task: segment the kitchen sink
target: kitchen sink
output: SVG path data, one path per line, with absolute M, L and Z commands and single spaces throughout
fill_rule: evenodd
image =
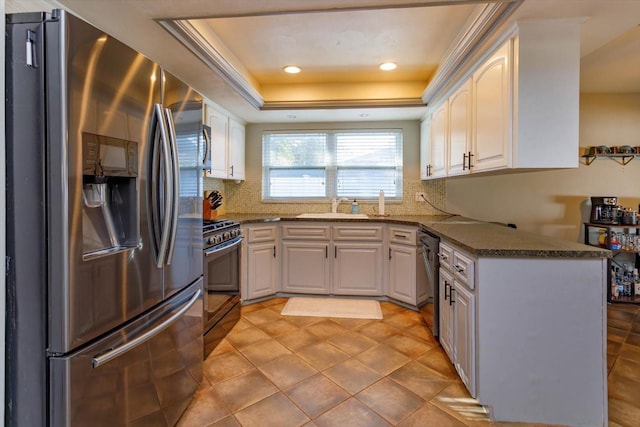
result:
M 306 213 L 298 215 L 297 218 L 322 219 L 369 219 L 368 215 L 364 214 L 337 213 L 333 213 L 327 212 L 329 213 Z

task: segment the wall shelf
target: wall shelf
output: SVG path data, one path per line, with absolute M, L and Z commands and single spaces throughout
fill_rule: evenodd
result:
M 625 224 L 601 224 L 586 222 L 584 225 L 584 243 L 588 245 L 598 247 L 611 248 L 611 234 L 613 229 L 623 229 L 629 234 L 640 235 L 640 224 L 631 225 Z M 613 257 L 608 259 L 607 266 L 607 301 L 610 303 L 625 303 L 640 304 L 640 295 L 624 296 L 613 296 L 611 290 L 611 266 L 614 261 L 613 259 L 618 255 L 625 254 L 633 254 L 633 262 L 636 268 L 640 268 L 640 247 L 635 250 L 626 250 L 622 249 L 611 249 Z M 590 241 L 589 231 L 592 229 L 602 229 L 606 230 L 606 239 L 604 245 Z
M 612 147 L 601 146 L 597 147 L 587 147 L 584 154 L 581 157 L 585 159 L 586 165 L 590 165 L 598 158 L 610 158 L 622 165 L 626 165 L 636 157 L 640 157 L 640 147 L 622 146 L 618 147 L 614 146 Z

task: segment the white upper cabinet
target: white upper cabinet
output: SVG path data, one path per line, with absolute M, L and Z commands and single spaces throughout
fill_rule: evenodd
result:
M 432 145 L 431 149 L 432 169 L 429 176 L 433 178 L 441 177 L 446 175 L 446 149 L 448 141 L 448 104 L 446 101 L 433 113 L 431 127 L 431 139 Z
M 209 153 L 207 153 L 210 160 L 211 168 L 205 171 L 205 176 L 216 178 L 226 178 L 226 146 L 228 123 L 228 117 L 220 112 L 209 107 L 209 105 L 205 104 L 206 123 L 211 129 Z
M 209 154 L 211 168 L 205 170 L 205 176 L 215 178 L 239 180 L 244 180 L 245 174 L 245 163 L 244 159 L 245 149 L 245 127 L 219 110 L 214 108 L 210 103 L 205 102 L 205 122 L 211 129 Z
M 473 171 L 480 171 L 511 167 L 510 132 L 511 125 L 510 114 L 510 103 L 511 95 L 510 86 L 511 40 L 509 40 L 501 47 L 485 62 L 474 73 L 472 77 L 473 94 L 472 98 L 473 136 L 473 144 L 471 164 Z
M 449 138 L 447 168 L 447 175 L 456 175 L 470 172 L 469 166 L 471 149 L 471 80 L 469 79 L 449 97 Z
M 443 103 L 436 100 L 433 104 L 439 105 L 425 121 L 424 127 L 430 126 L 430 141 L 421 143 L 422 157 L 430 162 L 421 167 L 421 179 L 507 169 L 533 169 L 578 167 L 579 147 L 579 110 L 580 22 L 576 20 L 551 20 L 518 23 L 510 33 L 481 59 L 450 92 L 446 93 Z M 436 165 L 442 158 L 433 158 L 443 140 L 445 144 L 446 169 L 442 172 Z
M 430 138 L 431 140 L 430 128 L 431 122 L 430 118 L 426 118 L 421 121 L 420 134 L 420 176 L 422 180 L 430 179 L 429 178 L 431 163 L 431 149 L 430 151 L 431 143 Z
M 513 79 L 514 83 L 513 104 L 513 168 L 552 168 L 579 167 L 579 98 L 580 66 L 580 30 L 583 20 L 551 20 L 519 23 L 517 35 L 514 39 Z
M 423 164 L 421 167 L 421 175 L 422 179 L 430 179 L 446 176 L 446 165 L 448 138 L 448 107 L 446 99 L 442 104 L 435 108 L 421 124 L 421 161 Z
M 227 178 L 237 180 L 244 180 L 245 176 L 245 126 L 232 119 L 229 119 L 229 130 L 228 153 Z

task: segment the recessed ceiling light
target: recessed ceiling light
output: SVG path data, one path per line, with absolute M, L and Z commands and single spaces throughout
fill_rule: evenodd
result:
M 299 73 L 301 71 L 300 67 L 293 65 L 288 65 L 283 68 L 286 73 L 295 74 Z
M 397 68 L 397 66 L 395 63 L 391 62 L 387 62 L 382 64 L 378 67 L 382 70 L 386 71 L 393 70 Z

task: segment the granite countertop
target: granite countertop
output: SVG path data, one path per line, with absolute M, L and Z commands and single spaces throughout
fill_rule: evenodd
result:
M 554 238 L 542 235 L 518 230 L 499 224 L 484 222 L 458 216 L 449 217 L 445 216 L 419 216 L 397 215 L 381 217 L 369 217 L 369 219 L 357 219 L 341 218 L 337 219 L 319 218 L 298 218 L 294 215 L 264 214 L 229 214 L 228 217 L 238 221 L 242 224 L 259 223 L 278 221 L 342 222 L 355 222 L 370 223 L 374 222 L 391 223 L 414 226 L 421 226 L 428 231 L 449 242 L 479 257 L 532 257 L 555 258 L 608 258 L 612 257 L 612 252 L 606 249 Z

